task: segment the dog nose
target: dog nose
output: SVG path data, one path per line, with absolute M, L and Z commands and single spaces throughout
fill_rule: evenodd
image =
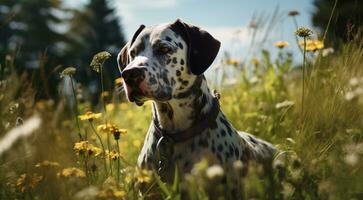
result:
M 125 70 L 124 70 L 121 75 L 127 84 L 132 84 L 136 82 L 136 80 L 140 79 L 143 75 L 144 73 L 144 69 L 140 68 L 133 68 Z

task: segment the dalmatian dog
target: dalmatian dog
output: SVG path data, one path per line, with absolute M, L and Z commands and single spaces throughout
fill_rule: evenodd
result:
M 143 168 L 155 169 L 165 181 L 170 182 L 174 174 L 175 166 L 181 174 L 189 173 L 195 163 L 206 157 L 213 163 L 223 166 L 230 166 L 236 161 L 240 161 L 244 164 L 250 161 L 264 162 L 271 159 L 276 150 L 272 145 L 247 133 L 237 131 L 228 120 L 221 110 L 217 97 L 210 90 L 203 74 L 215 59 L 220 47 L 220 42 L 207 32 L 196 26 L 191 25 L 178 19 L 174 22 L 148 27 L 141 25 L 132 38 L 122 49 L 118 56 L 118 65 L 124 81 L 124 88 L 128 100 L 140 106 L 147 100 L 152 100 L 152 113 L 153 117 L 140 154 L 138 158 L 138 165 Z

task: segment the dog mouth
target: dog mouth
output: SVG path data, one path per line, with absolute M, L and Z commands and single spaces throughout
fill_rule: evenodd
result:
M 124 85 L 124 89 L 127 97 L 130 102 L 134 102 L 136 105 L 141 106 L 143 105 L 145 101 L 150 100 L 152 100 L 160 102 L 165 102 L 171 100 L 172 96 L 170 91 L 171 89 L 167 87 L 163 87 L 159 86 L 156 90 L 155 92 L 150 92 L 144 91 L 138 87 L 133 86 L 126 83 Z
M 141 90 L 141 89 L 137 87 L 132 86 L 128 85 L 130 84 L 124 83 L 124 87 L 125 91 L 127 97 L 130 102 L 135 102 L 136 105 L 141 106 L 144 104 L 145 95 L 144 94 Z

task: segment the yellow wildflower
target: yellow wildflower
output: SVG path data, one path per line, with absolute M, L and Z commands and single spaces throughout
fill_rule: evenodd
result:
M 89 141 L 82 141 L 75 143 L 75 144 L 73 149 L 78 153 L 76 154 L 82 155 L 87 152 L 89 156 L 90 155 L 94 155 L 97 156 L 102 153 L 102 150 L 100 148 L 96 147 L 88 142 Z
M 257 58 L 252 58 L 251 61 L 252 64 L 256 66 L 257 66 L 261 63 L 260 62 Z
M 123 83 L 123 78 L 121 77 L 116 79 L 115 80 L 115 84 L 118 85 L 122 85 Z
M 240 64 L 240 62 L 238 60 L 234 59 L 228 59 L 227 62 L 228 65 L 234 65 L 235 66 Z
M 134 171 L 131 167 L 131 172 L 127 173 L 126 178 L 125 176 L 125 181 L 128 183 L 135 181 L 141 183 L 147 183 L 151 182 L 152 178 L 152 171 L 144 169 L 139 169 L 141 168 L 136 167 Z
M 289 45 L 289 43 L 285 41 L 279 41 L 277 42 L 273 45 L 280 49 L 282 49 L 287 46 Z
M 106 152 L 106 156 L 113 160 L 117 160 L 120 156 L 120 154 L 114 150 L 110 151 L 107 150 Z
M 72 167 L 70 168 L 66 168 L 61 171 L 62 172 L 57 173 L 57 176 L 60 177 L 85 177 L 85 172 L 78 168 Z
M 108 91 L 104 91 L 101 93 L 101 97 L 108 97 L 109 96 L 109 92 Z
M 94 71 L 99 72 L 100 72 L 100 70 L 103 64 L 107 59 L 111 57 L 111 54 L 110 53 L 106 51 L 101 51 L 103 52 L 100 52 L 95 55 L 94 56 L 90 64 L 91 67 Z
M 97 197 L 103 199 L 103 198 L 106 199 L 118 198 L 122 198 L 126 196 L 126 192 L 124 191 L 115 190 L 111 189 L 104 189 L 106 190 L 102 190 L 97 193 Z
M 92 120 L 100 118 L 102 115 L 102 113 L 94 113 L 90 111 L 87 112 L 83 115 L 79 115 L 78 118 L 83 121 L 86 120 L 92 121 Z
M 58 164 L 60 163 L 47 160 L 45 160 L 41 162 L 36 164 L 35 167 L 39 168 L 40 167 L 57 167 L 60 165 Z
M 126 110 L 128 107 L 127 103 L 121 103 L 119 106 L 120 109 L 122 110 Z
M 324 43 L 322 41 L 318 40 L 306 40 L 306 50 L 307 52 L 311 52 L 325 48 L 324 47 Z M 299 45 L 302 47 L 304 47 L 304 41 L 302 40 L 303 41 L 299 41 Z
M 16 187 L 23 193 L 25 192 L 33 189 L 43 180 L 43 176 L 40 176 L 37 174 L 30 175 L 30 176 L 26 174 L 22 174 L 17 180 L 16 183 Z
M 127 133 L 127 130 L 125 129 L 121 129 L 116 126 L 116 125 L 109 123 L 108 124 L 104 124 L 97 126 L 97 129 L 102 132 L 108 133 L 113 135 L 115 140 L 116 140 L 120 139 L 120 135 L 123 134 L 123 135 Z
M 114 104 L 110 103 L 111 104 L 107 104 L 106 107 L 106 111 L 110 112 L 114 110 L 115 106 Z

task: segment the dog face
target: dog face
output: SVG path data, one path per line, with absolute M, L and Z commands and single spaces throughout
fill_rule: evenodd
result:
M 138 105 L 142 105 L 144 101 L 151 99 L 152 100 L 163 102 L 179 97 L 190 89 L 197 77 L 201 75 L 211 65 L 217 54 L 221 44 L 208 33 L 199 28 L 185 23 L 179 20 L 172 23 L 159 25 L 151 27 L 146 27 L 143 25 L 136 31 L 132 39 L 123 47 L 118 56 L 118 64 L 124 80 L 124 85 L 127 97 L 129 101 L 134 102 Z

